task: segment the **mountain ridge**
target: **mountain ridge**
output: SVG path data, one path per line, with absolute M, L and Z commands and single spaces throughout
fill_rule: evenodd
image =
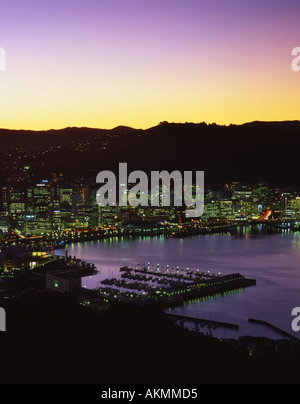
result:
M 206 181 L 210 183 L 225 183 L 233 181 L 255 181 L 262 180 L 277 184 L 292 185 L 300 185 L 300 181 L 297 177 L 300 145 L 300 121 L 266 122 L 254 121 L 246 124 L 225 126 L 202 123 L 162 123 L 157 126 L 144 130 L 120 126 L 110 130 L 87 128 L 66 128 L 58 131 L 36 132 L 17 131 L 13 133 L 5 130 L 0 131 L 1 150 L 5 153 L 23 150 L 25 154 L 35 155 L 39 151 L 43 151 L 34 159 L 24 159 L 24 166 L 30 166 L 45 177 L 57 172 L 69 175 L 94 177 L 102 170 L 112 170 L 118 173 L 118 163 L 128 161 L 128 169 L 149 172 L 153 170 L 205 171 Z M 11 170 L 9 165 L 11 160 L 7 157 L 7 171 Z
M 40 134 L 56 133 L 72 131 L 90 131 L 113 132 L 126 131 L 130 132 L 134 132 L 138 131 L 145 132 L 159 127 L 168 125 L 177 126 L 187 125 L 200 126 L 206 125 L 208 127 L 214 126 L 215 127 L 229 128 L 234 127 L 257 127 L 270 126 L 274 125 L 285 126 L 300 125 L 300 120 L 286 120 L 282 121 L 256 121 L 246 122 L 242 124 L 236 124 L 222 125 L 213 123 L 199 122 L 200 123 L 194 122 L 162 122 L 159 124 L 145 129 L 137 128 L 132 127 L 124 125 L 120 125 L 116 127 L 110 129 L 80 126 L 70 126 L 62 128 L 56 129 L 32 130 L 34 129 L 20 129 L 0 128 L 0 135 L 5 132 L 14 133 L 28 133 L 33 134 L 42 133 Z

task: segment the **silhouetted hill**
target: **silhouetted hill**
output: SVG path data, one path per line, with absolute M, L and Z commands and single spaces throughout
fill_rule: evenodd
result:
M 293 184 L 298 183 L 298 152 L 300 144 L 300 122 L 267 123 L 252 123 L 240 126 L 236 125 L 226 126 L 199 124 L 163 124 L 146 131 L 146 136 L 139 137 L 136 143 L 136 147 L 140 152 L 135 159 L 135 165 L 143 168 L 152 167 L 156 169 L 205 170 L 207 182 L 225 182 L 235 180 L 255 181 L 264 180 L 281 184 Z M 147 151 L 147 153 L 142 154 L 141 151 Z
M 57 131 L 52 130 L 43 132 L 0 130 L 0 140 L 3 148 L 17 146 L 35 149 L 60 145 L 64 147 L 54 156 L 50 153 L 42 157 L 44 164 L 42 169 L 45 174 L 56 171 L 85 176 L 95 175 L 103 169 L 117 170 L 119 162 L 128 162 L 130 170 L 138 169 L 143 171 L 160 170 L 204 170 L 206 174 L 206 182 L 222 183 L 234 180 L 249 181 L 265 180 L 274 183 L 288 185 L 298 185 L 298 152 L 300 144 L 300 122 L 295 120 L 290 122 L 254 122 L 241 125 L 220 126 L 215 124 L 209 125 L 202 123 L 197 124 L 191 123 L 182 124 L 164 123 L 146 130 L 138 130 L 122 126 L 109 130 L 82 128 L 68 128 Z M 76 145 L 85 142 L 85 147 L 79 150 Z
M 117 134 L 123 133 L 127 134 L 132 133 L 134 133 L 138 131 L 138 129 L 130 128 L 132 127 L 123 126 L 119 126 L 113 129 L 112 130 L 113 133 L 119 133 Z
M 300 127 L 300 121 L 289 121 L 277 122 L 273 122 L 253 121 L 255 122 L 248 123 L 241 125 L 244 127 L 256 128 L 263 129 L 269 129 L 278 130 L 278 129 L 290 131 L 299 131 Z
M 108 131 L 99 129 L 83 128 L 74 128 L 70 127 L 65 129 L 57 130 L 39 131 L 17 130 L 0 129 L 0 140 L 3 148 L 25 147 L 35 149 L 51 146 L 64 145 L 68 144 L 70 141 L 79 142 L 85 139 L 94 138 L 97 136 L 104 136 Z

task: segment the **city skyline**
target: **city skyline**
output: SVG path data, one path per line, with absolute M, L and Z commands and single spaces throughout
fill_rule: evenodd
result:
M 300 74 L 292 70 L 292 50 L 299 45 L 299 28 L 298 19 L 300 8 L 298 1 L 290 0 L 283 5 L 280 1 L 251 2 L 243 3 L 233 0 L 226 3 L 216 0 L 212 2 L 191 0 L 184 2 L 166 0 L 162 2 L 154 1 L 148 4 L 134 0 L 95 1 L 91 0 L 83 4 L 77 1 L 45 1 L 41 4 L 29 0 L 25 2 L 16 1 L 3 6 L 0 18 L 0 47 L 6 50 L 7 68 L 0 76 L 1 106 L 0 128 L 45 130 L 71 126 L 112 128 L 121 124 L 138 128 L 147 128 L 165 120 L 173 122 L 215 122 L 219 124 L 238 124 L 257 120 L 268 121 L 299 120 L 299 104 L 298 89 Z

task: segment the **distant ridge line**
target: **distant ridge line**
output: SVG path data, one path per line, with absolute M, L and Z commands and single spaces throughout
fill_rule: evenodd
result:
M 0 128 L 0 132 L 6 131 L 7 132 L 17 132 L 40 133 L 60 132 L 67 131 L 85 131 L 96 131 L 111 132 L 122 131 L 133 132 L 140 131 L 145 132 L 151 129 L 154 129 L 160 126 L 168 126 L 166 125 L 179 126 L 186 125 L 201 126 L 205 125 L 225 128 L 236 127 L 259 126 L 269 126 L 276 125 L 280 126 L 285 125 L 300 125 L 300 120 L 286 120 L 282 121 L 254 121 L 248 122 L 241 124 L 233 124 L 224 125 L 212 123 L 200 122 L 169 122 L 165 121 L 155 126 L 144 129 L 139 128 L 135 128 L 128 126 L 124 125 L 120 125 L 110 129 L 80 126 L 70 126 L 62 128 L 54 129 L 53 128 L 47 129 L 36 130 L 32 129 L 22 129 Z

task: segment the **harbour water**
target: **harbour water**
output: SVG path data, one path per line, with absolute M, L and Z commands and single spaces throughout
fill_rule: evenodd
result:
M 72 244 L 68 246 L 69 255 L 74 255 L 88 262 L 94 263 L 99 271 L 99 275 L 82 279 L 82 286 L 90 289 L 97 288 L 104 279 L 119 276 L 119 268 L 128 265 L 136 265 L 151 262 L 154 266 L 158 263 L 162 266 L 179 266 L 183 268 L 199 269 L 203 272 L 208 271 L 225 274 L 240 273 L 246 277 L 257 280 L 257 286 L 236 291 L 220 296 L 188 302 L 182 306 L 172 309 L 172 313 L 209 320 L 232 323 L 241 326 L 239 331 L 229 330 L 220 328 L 214 329 L 204 326 L 203 332 L 211 333 L 218 338 L 234 338 L 242 335 L 261 336 L 272 338 L 279 338 L 278 334 L 268 328 L 247 323 L 249 318 L 253 318 L 266 321 L 279 328 L 300 338 L 291 328 L 292 318 L 291 314 L 294 307 L 300 307 L 300 233 L 284 232 L 273 234 L 266 233 L 264 226 L 254 227 L 240 227 L 235 235 L 213 235 L 199 236 L 182 239 L 167 239 L 163 237 L 151 238 L 119 239 L 109 239 L 84 243 Z M 56 254 L 61 255 L 65 254 L 64 250 L 58 250 Z

